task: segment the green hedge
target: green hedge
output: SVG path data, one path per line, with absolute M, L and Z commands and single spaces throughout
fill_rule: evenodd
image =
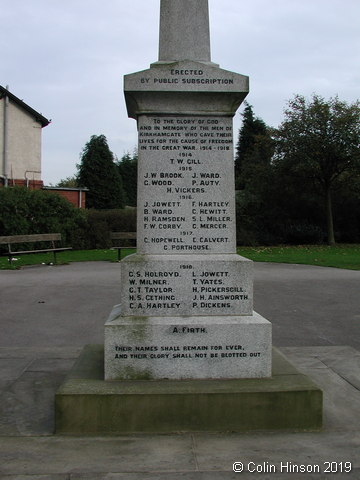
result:
M 110 237 L 110 232 L 114 231 L 135 232 L 136 230 L 136 208 L 128 208 L 124 209 L 102 210 L 86 210 L 87 228 L 83 233 L 83 242 L 86 249 L 110 248 L 112 244 Z M 121 242 L 125 245 L 125 242 Z
M 9 188 L 0 188 L 0 235 L 4 236 L 11 235 L 39 234 L 48 233 L 61 233 L 62 237 L 62 244 L 71 245 L 77 242 L 80 234 L 86 226 L 86 217 L 83 211 L 75 208 L 67 200 L 52 192 L 41 190 L 29 190 L 23 187 L 14 187 Z
M 63 245 L 71 246 L 75 249 L 88 249 L 107 248 L 111 247 L 110 231 L 136 231 L 136 209 L 132 208 L 109 210 L 81 210 L 75 207 L 64 198 L 53 192 L 42 190 L 29 190 L 23 187 L 0 188 L 0 236 L 33 234 L 40 233 L 61 233 Z

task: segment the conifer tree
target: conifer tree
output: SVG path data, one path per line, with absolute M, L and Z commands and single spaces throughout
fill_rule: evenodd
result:
M 93 135 L 90 140 L 85 146 L 82 153 L 80 163 L 77 167 L 78 171 L 77 179 L 80 187 L 87 187 L 89 190 L 86 196 L 86 207 L 97 209 L 111 209 L 124 207 L 124 193 L 121 176 L 114 161 L 114 155 L 110 150 L 105 136 L 101 135 L 97 136 Z
M 126 204 L 130 206 L 137 206 L 137 183 L 138 159 L 137 152 L 135 152 L 131 157 L 130 153 L 126 153 L 117 163 L 118 169 L 120 174 L 122 178 L 123 185 L 126 198 Z
M 272 144 L 268 128 L 263 120 L 254 116 L 253 110 L 252 106 L 245 102 L 245 108 L 242 114 L 243 120 L 242 126 L 239 132 L 238 142 L 236 147 L 235 162 L 235 170 L 236 188 L 241 189 L 245 188 L 246 178 L 252 166 L 252 162 L 261 163 L 265 164 L 269 162 L 273 152 Z

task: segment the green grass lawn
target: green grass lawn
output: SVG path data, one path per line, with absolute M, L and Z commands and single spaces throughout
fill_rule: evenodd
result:
M 57 264 L 64 264 L 73 262 L 92 261 L 117 261 L 118 255 L 117 250 L 105 249 L 99 249 L 97 250 L 70 250 L 57 253 Z M 0 269 L 17 269 L 23 266 L 46 264 L 53 264 L 54 258 L 52 253 L 38 253 L 40 254 L 13 255 L 12 267 L 10 267 L 7 257 L 0 257 Z M 129 248 L 124 251 L 123 255 L 134 253 L 134 249 Z
M 255 261 L 314 265 L 347 269 L 360 270 L 360 244 L 353 244 L 351 245 L 337 245 L 333 247 L 325 246 L 287 246 L 265 247 L 238 247 L 238 254 Z M 57 263 L 61 264 L 73 262 L 90 261 L 117 261 L 117 250 L 105 249 L 107 250 L 73 250 L 61 252 L 57 254 Z M 8 269 L 10 268 L 15 269 L 27 265 L 51 264 L 53 261 L 53 253 L 47 253 L 45 254 L 31 254 L 18 256 L 14 255 L 12 267 L 10 267 L 7 257 L 0 257 L 0 270 Z M 136 252 L 130 248 L 124 251 L 125 255 Z
M 340 244 L 332 247 L 328 246 L 287 246 L 265 247 L 242 247 L 238 248 L 238 254 L 255 261 L 266 262 L 287 263 L 313 265 L 349 269 L 356 270 L 360 270 L 360 244 L 345 245 Z

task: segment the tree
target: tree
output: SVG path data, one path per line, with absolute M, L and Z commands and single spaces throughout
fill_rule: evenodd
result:
M 264 121 L 254 115 L 252 106 L 245 102 L 245 108 L 242 114 L 243 120 L 242 126 L 239 132 L 238 142 L 236 147 L 235 162 L 235 170 L 236 188 L 241 189 L 245 188 L 246 179 L 252 164 L 254 151 L 257 150 L 256 157 L 256 163 L 267 163 L 270 159 L 273 153 L 270 140 L 269 130 Z M 264 152 L 265 143 L 267 143 L 270 150 Z
M 271 130 L 262 119 L 254 115 L 252 106 L 246 103 L 243 115 L 243 122 L 240 131 L 236 151 L 235 169 L 237 196 L 237 237 L 239 243 L 248 244 L 269 243 L 276 242 L 278 231 L 276 227 L 277 211 L 276 205 L 271 200 L 274 181 L 271 161 L 274 151 L 274 142 L 271 136 Z
M 124 204 L 124 192 L 121 177 L 115 164 L 113 154 L 110 150 L 105 136 L 101 135 L 97 136 L 93 135 L 90 140 L 85 146 L 82 153 L 80 164 L 77 165 L 78 171 L 77 179 L 80 187 L 87 187 L 89 190 L 86 196 L 86 208 L 102 209 L 123 208 Z
M 55 186 L 55 187 L 64 188 L 64 187 L 71 188 L 77 188 L 78 186 L 78 179 L 76 175 L 68 177 L 64 178 L 66 179 L 61 179 Z
M 297 95 L 288 102 L 288 107 L 285 111 L 285 119 L 276 132 L 277 150 L 275 165 L 281 169 L 287 170 L 301 181 L 306 181 L 315 189 L 320 189 L 324 199 L 326 218 L 328 244 L 333 245 L 335 241 L 333 217 L 332 196 L 335 189 L 343 184 L 349 176 L 358 175 L 360 168 L 359 143 L 360 129 L 360 105 L 358 101 L 349 104 L 334 97 L 326 101 L 321 97 L 314 94 L 311 100 L 306 100 L 302 95 Z
M 129 152 L 122 156 L 120 161 L 116 162 L 123 183 L 126 199 L 126 204 L 130 206 L 137 206 L 137 172 L 138 158 L 136 150 L 132 157 Z

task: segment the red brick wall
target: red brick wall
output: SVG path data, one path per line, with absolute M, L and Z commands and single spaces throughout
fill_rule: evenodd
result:
M 52 192 L 56 193 L 61 196 L 65 198 L 76 207 L 79 208 L 85 208 L 85 206 L 86 192 L 82 191 L 81 192 L 77 190 L 65 190 L 61 189 L 57 190 L 56 188 L 49 190 Z M 81 205 L 79 205 L 80 201 L 80 195 L 81 197 Z
M 26 187 L 32 190 L 37 189 L 42 189 L 43 187 L 43 181 L 41 180 L 30 180 L 22 179 L 9 179 L 8 182 L 8 186 L 10 187 L 15 186 Z

